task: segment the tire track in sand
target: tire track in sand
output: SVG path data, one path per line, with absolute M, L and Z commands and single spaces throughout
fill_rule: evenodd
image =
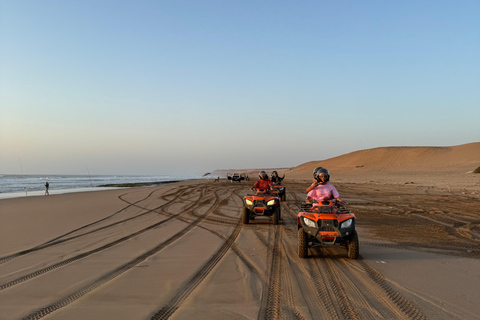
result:
M 187 227 L 143 254 L 93 281 L 89 284 L 54 302 L 33 312 L 22 319 L 40 319 L 55 311 L 64 307 L 72 303 L 83 296 L 103 285 L 129 270 L 145 260 L 149 257 L 159 252 L 169 245 L 182 237 L 206 218 L 218 204 L 219 200 L 217 195 L 215 194 L 216 198 L 217 198 L 215 202 L 205 214 L 205 215 L 199 218 L 187 226 Z
M 223 245 L 220 248 L 199 270 L 187 283 L 184 287 L 177 291 L 174 297 L 164 306 L 154 313 L 151 319 L 154 320 L 167 319 L 174 314 L 179 307 L 208 275 L 213 269 L 218 264 L 234 243 L 243 226 L 243 222 L 239 219 L 235 228 Z
M 148 211 L 126 219 L 121 220 L 111 224 L 86 232 L 78 235 L 65 238 L 64 237 L 76 232 L 104 221 L 112 217 L 132 206 L 136 206 L 136 203 L 143 201 L 150 197 L 154 192 L 158 191 L 158 189 L 153 191 L 146 197 L 140 200 L 133 203 L 130 203 L 125 207 L 120 210 L 109 216 L 78 228 L 67 233 L 50 240 L 37 246 L 6 256 L 0 258 L 0 264 L 3 264 L 12 260 L 18 257 L 63 243 L 97 232 L 107 229 L 125 222 L 131 221 L 150 213 L 154 211 L 159 208 L 153 209 Z M 174 201 L 179 197 L 180 197 L 183 192 L 181 192 L 177 197 L 166 204 L 164 204 L 158 208 L 165 206 Z M 127 193 L 119 196 L 119 198 L 127 194 Z M 121 199 L 122 201 L 126 200 Z

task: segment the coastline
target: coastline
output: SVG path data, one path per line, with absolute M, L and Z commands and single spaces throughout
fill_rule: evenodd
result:
M 75 188 L 69 189 L 49 190 L 49 194 L 50 196 L 66 194 L 73 193 L 94 192 L 99 191 L 105 191 L 119 189 L 123 189 L 119 187 L 91 187 L 89 188 Z M 20 192 L 0 193 L 0 201 L 6 199 L 21 198 L 25 198 L 45 196 L 45 191 L 35 190 L 37 191 Z
M 186 179 L 184 180 L 173 180 L 150 182 L 121 183 L 111 184 L 107 184 L 91 187 L 82 187 L 66 189 L 49 189 L 49 195 L 57 195 L 71 193 L 89 192 L 104 191 L 110 190 L 131 188 L 138 187 L 152 187 L 183 181 L 188 181 L 196 179 Z M 0 200 L 6 199 L 34 197 L 45 196 L 45 190 L 33 190 L 28 192 L 22 191 L 14 192 L 0 193 Z
M 159 185 L 172 183 L 189 180 L 191 179 L 186 179 L 184 180 L 170 180 L 166 181 L 146 182 L 127 183 L 107 184 L 103 185 L 99 185 L 98 187 L 119 188 L 141 187 L 146 186 L 159 186 Z

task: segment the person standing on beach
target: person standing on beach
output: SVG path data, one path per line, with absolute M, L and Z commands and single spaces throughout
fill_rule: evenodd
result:
M 48 188 L 49 190 L 49 185 L 48 181 L 44 183 L 45 187 L 45 195 L 49 195 L 49 191 Z

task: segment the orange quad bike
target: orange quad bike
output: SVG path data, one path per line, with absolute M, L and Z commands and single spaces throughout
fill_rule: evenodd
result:
M 329 246 L 330 245 L 338 245 L 347 249 L 347 256 L 351 259 L 357 259 L 359 256 L 359 241 L 355 226 L 356 217 L 351 211 L 347 210 L 344 204 L 335 200 L 329 201 L 316 202 L 314 205 L 309 203 L 303 203 L 298 214 L 298 254 L 300 258 L 308 258 L 308 248 Z
M 256 194 L 248 194 L 243 198 L 244 206 L 243 211 L 242 220 L 244 224 L 249 224 L 251 219 L 252 220 L 258 217 L 267 217 L 272 219 L 274 225 L 278 224 L 281 218 L 281 214 L 280 199 L 279 197 L 270 193 L 270 190 L 256 189 Z
M 281 201 L 285 201 L 286 199 L 286 188 L 280 184 L 279 183 L 275 183 L 271 185 L 272 190 L 272 194 L 279 197 Z

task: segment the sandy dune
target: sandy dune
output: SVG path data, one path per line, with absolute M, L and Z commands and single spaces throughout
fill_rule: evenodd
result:
M 346 172 L 364 171 L 377 172 L 403 173 L 414 172 L 459 172 L 472 171 L 480 165 L 480 142 L 450 147 L 384 147 L 357 151 L 323 161 L 314 161 L 303 164 L 291 170 L 291 172 L 300 174 L 304 172 L 311 173 L 309 167 L 321 166 L 328 167 L 331 171 Z
M 311 179 L 313 167 L 322 166 L 329 169 L 332 174 L 342 179 L 347 178 L 360 181 L 379 180 L 387 182 L 402 182 L 411 177 L 426 177 L 426 182 L 433 177 L 434 183 L 442 179 L 447 180 L 454 178 L 456 183 L 461 181 L 464 177 L 480 166 L 480 142 L 448 147 L 385 147 L 358 151 L 322 161 L 313 161 L 300 165 L 284 172 L 298 179 L 303 178 Z
M 478 319 L 480 312 L 480 237 L 479 196 L 475 188 L 480 175 L 466 173 L 467 168 L 474 170 L 479 164 L 476 160 L 480 143 L 442 149 L 428 148 L 401 150 L 388 148 L 350 154 L 337 158 L 303 165 L 286 171 L 287 201 L 282 202 L 282 222 L 276 226 L 261 218 L 246 226 L 240 222 L 242 199 L 252 182 L 215 182 L 211 180 L 188 181 L 161 186 L 0 200 L 0 319 L 365 319 Z M 332 180 L 357 217 L 361 259 L 349 260 L 343 247 L 311 249 L 309 259 L 298 259 L 296 216 L 314 167 L 320 164 L 332 170 Z M 418 181 L 406 184 L 398 168 L 416 167 L 414 159 L 439 159 L 434 166 L 446 176 L 467 175 L 473 179 L 473 191 L 465 192 L 469 187 L 464 181 L 456 187 L 448 187 L 450 180 L 437 182 L 437 170 L 428 172 L 427 164 L 418 174 Z M 412 159 L 412 164 L 407 165 L 407 160 L 381 165 L 387 159 Z M 371 171 L 372 177 L 352 173 L 359 169 Z M 350 168 L 359 163 L 365 167 Z
M 480 174 L 474 174 L 473 171 L 480 166 L 480 142 L 447 147 L 383 147 L 358 151 L 321 161 L 311 161 L 292 168 L 264 169 L 241 169 L 219 170 L 212 172 L 213 176 L 225 176 L 227 172 L 248 173 L 252 179 L 257 179 L 259 170 L 265 170 L 269 173 L 273 170 L 277 170 L 281 175 L 285 174 L 288 179 L 298 181 L 313 180 L 312 173 L 315 168 L 321 166 L 327 168 L 332 176 L 332 181 L 340 182 L 409 185 L 422 189 L 426 188 L 467 193 L 480 194 Z

